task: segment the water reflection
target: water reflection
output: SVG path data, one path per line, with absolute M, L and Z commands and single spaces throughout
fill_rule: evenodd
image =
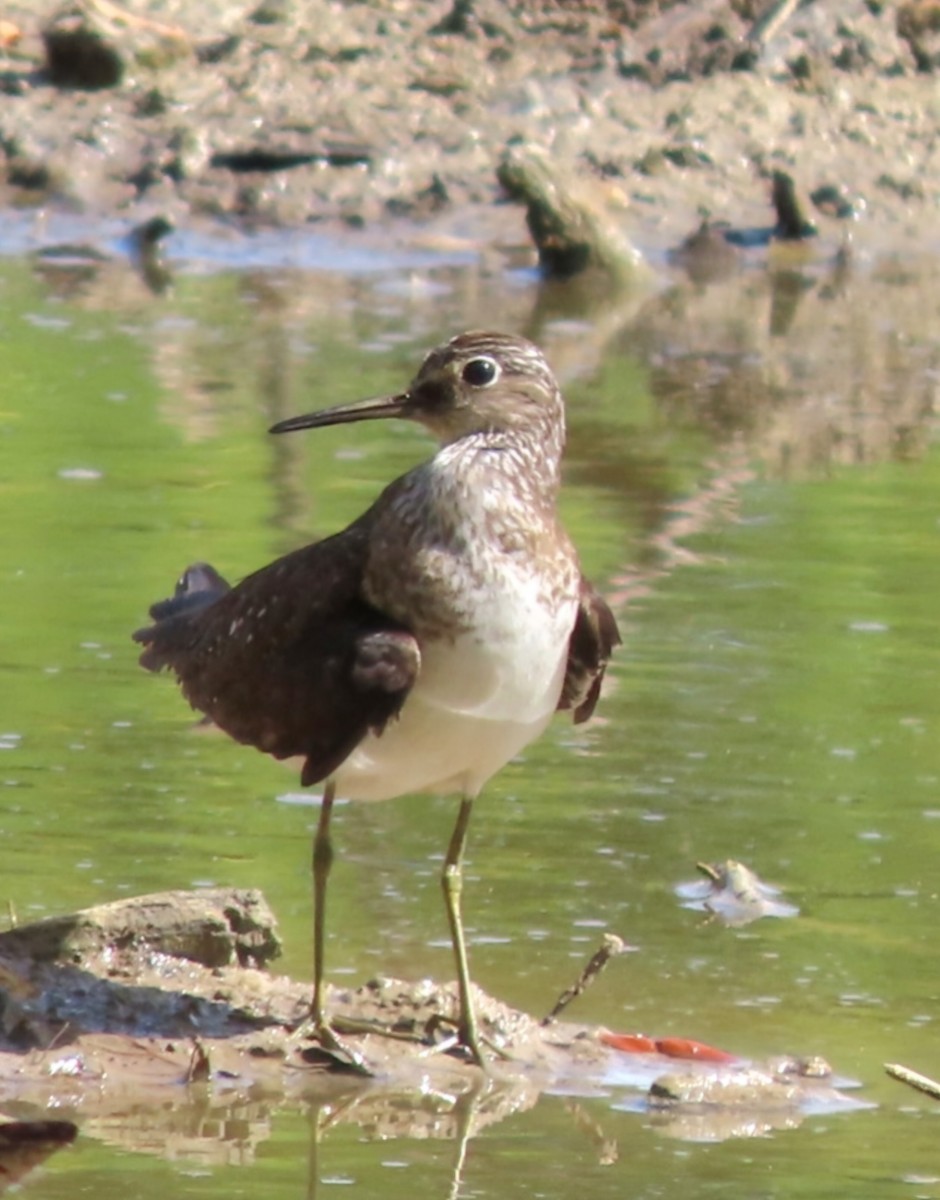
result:
M 475 972 L 495 994 L 540 1012 L 601 920 L 639 946 L 626 965 L 613 967 L 577 1015 L 612 1027 L 700 1037 L 748 1054 L 819 1051 L 883 1103 L 881 1113 L 820 1122 L 721 1158 L 722 1187 L 738 1195 L 760 1190 L 773 1170 L 778 1195 L 823 1193 L 818 1181 L 850 1163 L 862 1192 L 930 1166 L 921 1125 L 878 1078 L 884 1058 L 922 1064 L 933 1003 L 923 967 L 934 945 L 937 784 L 936 596 L 938 315 L 932 263 L 752 265 L 707 285 L 670 275 L 653 293 L 614 298 L 539 290 L 529 276 L 460 263 L 419 264 L 383 277 L 286 268 L 219 275 L 178 263 L 172 290 L 155 297 L 135 281 L 95 272 L 69 287 L 21 262 L 0 264 L 0 340 L 8 383 L 0 425 L 7 512 L 1 556 L 0 851 L 7 891 L 22 914 L 68 911 L 94 901 L 207 879 L 262 887 L 283 921 L 291 974 L 307 970 L 307 811 L 270 800 L 294 785 L 249 753 L 189 734 L 176 696 L 141 675 L 126 635 L 186 562 L 207 556 L 234 576 L 350 519 L 383 483 L 428 452 L 418 432 L 389 430 L 340 444 L 267 440 L 267 425 L 292 412 L 379 392 L 409 373 L 425 349 L 458 329 L 487 324 L 526 334 L 542 344 L 567 387 L 570 427 L 564 513 L 586 562 L 624 612 L 628 639 L 600 721 L 576 737 L 561 726 L 508 772 L 472 832 L 468 910 Z M 465 1096 L 429 1097 L 425 1121 L 458 1138 L 435 1153 L 408 1123 L 422 1105 L 395 1097 L 384 1124 L 361 1095 L 345 1126 L 337 1112 L 268 1107 L 265 1098 L 195 1099 L 182 1124 L 214 1135 L 176 1143 L 151 1114 L 85 1124 L 86 1138 L 135 1124 L 159 1154 L 185 1153 L 218 1174 L 153 1174 L 152 1193 L 232 1194 L 233 1178 L 220 1164 L 248 1159 L 271 1131 L 251 1179 L 273 1197 L 353 1178 L 361 1192 L 450 1194 L 462 1186 L 501 1195 L 510 1174 L 523 1195 L 562 1195 L 559 1163 L 594 1197 L 624 1194 L 626 1161 L 637 1191 L 698 1190 L 705 1157 L 657 1152 L 635 1090 L 611 1096 L 508 1106 L 501 1121 L 481 1119 Z M 404 802 L 343 810 L 332 963 L 358 980 L 375 971 L 442 977 L 449 968 L 437 915 L 437 857 L 451 807 Z M 671 891 L 696 860 L 743 859 L 800 901 L 800 918 L 730 930 L 682 911 Z M 127 1162 L 114 1155 L 85 1177 L 103 1190 L 126 1190 Z M 34 1184 L 35 1196 L 73 1195 L 66 1166 Z M 406 1139 L 391 1154 L 363 1136 L 392 1137 L 396 1112 Z M 308 1172 L 309 1120 L 329 1136 Z

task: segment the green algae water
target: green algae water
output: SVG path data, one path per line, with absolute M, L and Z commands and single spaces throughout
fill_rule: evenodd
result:
M 365 426 L 274 440 L 265 430 L 283 416 L 401 387 L 430 346 L 462 329 L 488 324 L 536 337 L 566 385 L 570 429 L 563 511 L 588 573 L 616 607 L 625 639 L 594 723 L 575 729 L 563 718 L 491 783 L 474 809 L 464 900 L 474 978 L 496 996 L 536 1014 L 547 1010 L 609 928 L 633 948 L 612 964 L 571 1015 L 619 1030 L 700 1038 L 743 1055 L 820 1054 L 877 1109 L 793 1117 L 750 1139 L 740 1127 L 696 1142 L 654 1119 L 636 1089 L 605 1087 L 590 1096 L 552 1095 L 490 1124 L 468 1112 L 465 1143 L 403 1122 L 397 1137 L 356 1104 L 340 1115 L 260 1097 L 134 1114 L 115 1105 L 84 1120 L 79 1141 L 29 1183 L 32 1197 L 401 1195 L 522 1197 L 829 1196 L 838 1188 L 871 1197 L 938 1195 L 933 1104 L 882 1078 L 883 1061 L 902 1061 L 936 1076 L 938 865 L 940 850 L 940 455 L 934 441 L 940 328 L 927 284 L 866 280 L 835 304 L 818 281 L 787 331 L 770 318 L 772 280 L 747 274 L 707 296 L 676 286 L 614 322 L 546 316 L 530 279 L 495 280 L 455 263 L 369 273 L 181 271 L 170 294 L 152 298 L 127 273 L 87 282 L 14 259 L 0 264 L 0 856 L 4 898 L 21 922 L 139 893 L 214 885 L 261 887 L 280 920 L 286 973 L 309 976 L 311 800 L 286 768 L 200 728 L 170 680 L 141 672 L 130 636 L 188 563 L 206 558 L 232 579 L 355 518 L 384 484 L 433 450 L 411 426 Z M 378 974 L 449 979 L 453 971 L 437 876 L 454 815 L 453 800 L 419 797 L 337 810 L 327 966 L 331 982 L 356 983 Z M 801 911 L 734 929 L 683 906 L 676 887 L 696 877 L 695 862 L 745 861 Z

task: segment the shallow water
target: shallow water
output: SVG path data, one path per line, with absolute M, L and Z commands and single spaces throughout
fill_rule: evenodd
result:
M 409 426 L 363 426 L 272 440 L 267 425 L 292 413 L 401 386 L 429 346 L 460 329 L 486 324 L 532 335 L 545 346 L 567 389 L 570 431 L 563 510 L 589 573 L 617 606 L 625 639 L 595 723 L 576 730 L 563 720 L 493 781 L 474 812 L 465 897 L 474 977 L 493 994 L 536 1013 L 547 1009 L 608 928 L 635 948 L 613 964 L 570 1015 L 618 1029 L 699 1038 L 754 1058 L 784 1051 L 825 1055 L 877 1110 L 815 1116 L 765 1137 L 708 1144 L 679 1140 L 642 1109 L 636 1089 L 613 1086 L 597 1097 L 551 1097 L 460 1142 L 412 1135 L 379 1141 L 363 1107 L 338 1116 L 315 1146 L 316 1114 L 263 1100 L 202 1119 L 190 1105 L 173 1136 L 152 1114 L 98 1119 L 30 1185 L 32 1196 L 294 1196 L 348 1186 L 369 1195 L 571 1196 L 573 1179 L 585 1195 L 831 1196 L 834 1172 L 862 1196 L 933 1196 L 939 1189 L 931 1104 L 881 1077 L 882 1062 L 899 1059 L 932 1074 L 940 798 L 938 651 L 940 461 L 934 441 L 940 338 L 930 264 L 864 264 L 847 277 L 820 265 L 776 260 L 706 289 L 670 279 L 655 293 L 609 301 L 539 292 L 533 277 L 428 255 L 321 256 L 307 243 L 290 254 L 246 245 L 230 255 L 241 269 L 219 270 L 214 251 L 190 247 L 169 292 L 153 297 L 121 262 L 89 270 L 0 260 L 0 474 L 4 519 L 0 543 L 0 853 L 4 890 L 20 921 L 137 893 L 213 884 L 261 887 L 280 919 L 287 973 L 309 973 L 309 832 L 316 813 L 290 773 L 253 752 L 199 732 L 172 684 L 139 671 L 129 635 L 189 561 L 205 558 L 233 577 L 353 519 L 386 481 L 429 453 L 428 440 Z M 338 811 L 328 968 L 337 983 L 385 974 L 451 976 L 438 876 L 454 802 L 414 798 Z M 696 861 L 744 860 L 801 912 L 731 930 L 684 907 L 674 888 L 696 877 Z

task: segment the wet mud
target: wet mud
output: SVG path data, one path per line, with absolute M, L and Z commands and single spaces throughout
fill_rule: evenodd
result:
M 388 1122 L 428 1121 L 424 1096 L 473 1097 L 479 1120 L 489 1123 L 534 1104 L 547 1087 L 585 1096 L 605 1087 L 633 1087 L 644 1091 L 661 1124 L 686 1121 L 691 1105 L 699 1130 L 710 1115 L 719 1120 L 715 1131 L 766 1117 L 771 1125 L 799 1123 L 805 1110 L 856 1108 L 826 1064 L 805 1070 L 796 1058 L 757 1064 L 689 1039 L 616 1034 L 598 1027 L 523 1013 L 474 988 L 481 1033 L 492 1054 L 484 1071 L 452 1053 L 452 1015 L 457 1009 L 455 984 L 378 978 L 355 988 L 330 988 L 329 1016 L 344 1044 L 371 1073 L 352 1068 L 343 1053 L 325 1050 L 304 1032 L 310 986 L 270 972 L 265 966 L 280 950 L 272 914 L 258 892 L 219 889 L 138 897 L 0 933 L 0 974 L 3 1002 L 0 1048 L 0 1102 L 10 1115 L 38 1117 L 49 1109 L 84 1121 L 115 1120 L 122 1114 L 183 1109 L 209 1094 L 220 1110 L 264 1095 L 268 1104 L 335 1101 L 342 1096 L 371 1094 L 372 1120 L 379 1123 L 384 1098 Z
M 428 238 L 494 240 L 519 227 L 499 171 L 507 152 L 520 147 L 546 153 L 559 168 L 605 196 L 619 213 L 625 237 L 645 247 L 674 245 L 706 215 L 746 225 L 763 215 L 774 168 L 792 172 L 805 193 L 818 195 L 823 221 L 854 220 L 863 239 L 914 245 L 927 236 L 940 196 L 936 132 L 939 38 L 925 3 L 808 5 L 769 21 L 749 0 L 691 5 L 619 0 L 522 0 L 508 5 L 485 0 L 345 5 L 162 0 L 127 6 L 96 0 L 78 6 L 43 0 L 11 0 L 0 37 L 0 206 L 34 211 L 33 237 L 42 242 L 43 215 L 61 210 L 83 218 L 91 228 L 110 220 L 135 225 L 158 214 L 179 227 L 422 229 Z

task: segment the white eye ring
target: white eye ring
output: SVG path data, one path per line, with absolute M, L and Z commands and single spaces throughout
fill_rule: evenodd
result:
M 495 358 L 487 355 L 480 355 L 468 361 L 464 366 L 461 372 L 461 379 L 473 387 L 482 388 L 491 386 L 500 378 L 502 371 L 500 365 Z

